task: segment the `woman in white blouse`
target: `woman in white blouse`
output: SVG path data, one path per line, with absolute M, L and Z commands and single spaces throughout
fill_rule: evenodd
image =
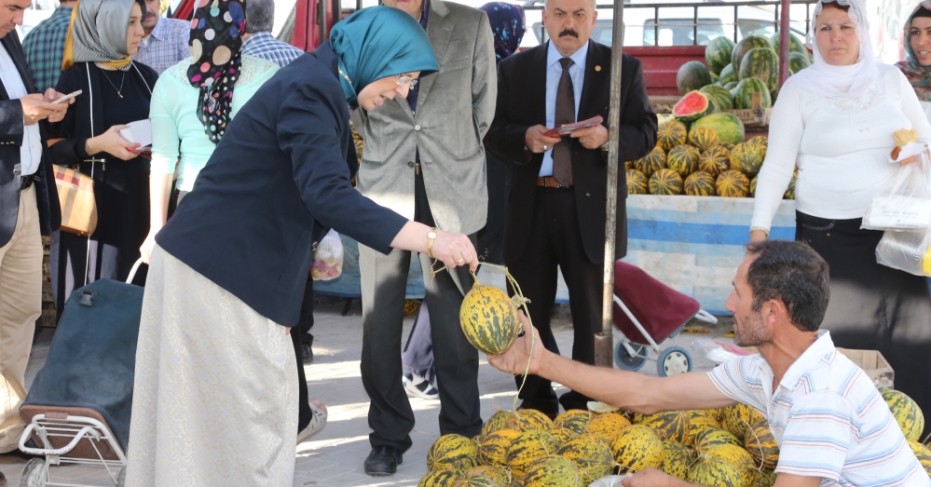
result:
M 797 164 L 799 170 L 796 185 L 796 240 L 809 243 L 830 265 L 831 299 L 821 328 L 829 330 L 837 347 L 880 350 L 896 371 L 896 387 L 914 398 L 924 410 L 931 410 L 931 296 L 927 279 L 877 264 L 875 250 L 883 232 L 861 229 L 861 220 L 876 190 L 899 166 L 888 162 L 895 145 L 892 134 L 902 128 L 917 130 L 920 142 L 931 143 L 931 126 L 909 81 L 897 68 L 874 61 L 865 11 L 860 0 L 823 0 L 817 4 L 809 40 L 816 62 L 789 79 L 781 90 L 771 118 L 769 150 L 759 176 L 751 228 L 751 241 L 764 240 Z

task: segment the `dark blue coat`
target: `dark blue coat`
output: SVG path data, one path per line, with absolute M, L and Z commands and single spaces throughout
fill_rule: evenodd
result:
M 192 189 L 155 240 L 163 249 L 235 296 L 262 315 L 281 325 L 292 326 L 297 323 L 308 272 L 312 263 L 315 244 L 328 226 L 384 254 L 407 219 L 365 198 L 349 184 L 357 166 L 346 100 L 337 78 L 337 59 L 327 43 L 313 53 L 301 56 L 270 79 L 237 114 Z

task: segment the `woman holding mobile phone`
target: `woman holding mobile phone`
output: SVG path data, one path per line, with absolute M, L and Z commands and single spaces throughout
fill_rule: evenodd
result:
M 119 133 L 129 123 L 148 118 L 151 93 L 158 76 L 151 68 L 133 62 L 132 56 L 137 50 L 143 34 L 141 22 L 146 7 L 142 0 L 83 0 L 73 9 L 62 72 L 56 89 L 62 93 L 81 92 L 63 120 L 52 126 L 51 155 L 54 163 L 75 168 L 93 178 L 98 216 L 97 229 L 89 238 L 61 231 L 58 260 L 56 305 L 60 311 L 73 289 L 102 278 L 125 280 L 133 264 L 139 257 L 139 248 L 148 231 L 148 160 L 136 151 L 140 144 L 127 142 Z M 136 283 L 144 283 L 144 271 L 136 276 Z

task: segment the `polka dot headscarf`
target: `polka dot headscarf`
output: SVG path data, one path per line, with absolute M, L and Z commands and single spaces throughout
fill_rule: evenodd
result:
M 219 143 L 230 121 L 231 107 L 235 83 L 240 75 L 242 37 L 245 27 L 245 0 L 197 0 L 197 8 L 192 20 L 189 46 L 192 56 L 192 63 L 187 72 L 190 83 L 194 86 L 200 88 L 197 110 L 205 129 L 205 133 L 214 144 Z

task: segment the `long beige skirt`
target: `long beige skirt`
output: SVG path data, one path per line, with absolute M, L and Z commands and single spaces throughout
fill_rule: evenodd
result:
M 153 252 L 144 298 L 135 369 L 135 378 L 126 483 L 126 487 L 277 486 L 292 486 L 298 417 L 297 402 L 297 373 L 293 346 L 285 328 L 260 315 L 244 303 L 157 246 Z

